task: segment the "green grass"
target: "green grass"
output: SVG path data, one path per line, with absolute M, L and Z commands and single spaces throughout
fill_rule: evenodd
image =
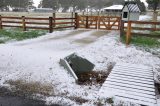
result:
M 153 32 L 149 33 L 154 36 L 160 36 L 160 31 L 155 31 Z
M 141 36 L 133 36 L 131 40 L 131 43 L 129 44 L 132 44 L 136 46 L 144 47 L 148 47 L 153 48 L 160 47 L 160 39 L 156 38 L 145 37 Z M 122 42 L 125 43 L 125 37 L 126 36 L 122 37 Z
M 5 43 L 5 41 L 1 40 L 0 39 L 0 44 Z
M 3 41 L 5 40 L 0 40 L 0 43 L 5 43 L 8 39 L 8 41 L 11 40 L 17 40 L 18 41 L 28 39 L 35 38 L 39 36 L 43 35 L 47 32 L 44 31 L 36 30 L 24 31 L 26 32 L 22 31 L 20 30 L 22 29 L 11 29 L 7 30 L 3 29 L 4 30 L 0 30 L 0 37 L 7 38 L 7 40 Z

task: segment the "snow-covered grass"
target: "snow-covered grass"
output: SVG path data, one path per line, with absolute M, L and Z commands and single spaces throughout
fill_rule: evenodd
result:
M 100 85 L 85 86 L 76 84 L 74 79 L 64 68 L 59 65 L 59 60 L 75 52 L 79 55 L 89 60 L 96 65 L 94 70 L 99 71 L 104 70 L 102 71 L 107 71 L 108 65 L 116 63 L 126 63 L 144 65 L 153 67 L 155 75 L 155 79 L 157 79 L 158 72 L 160 68 L 160 59 L 152 54 L 145 51 L 136 49 L 136 47 L 132 46 L 127 46 L 120 42 L 119 32 L 113 31 L 112 32 L 104 31 L 103 32 L 95 30 L 70 30 L 68 31 L 59 31 L 48 34 L 35 39 L 30 39 L 23 41 L 6 44 L 1 44 L 0 47 L 0 86 L 11 86 L 6 81 L 13 81 L 22 80 L 28 82 L 38 82 L 45 85 L 44 83 L 51 84 L 54 92 L 54 96 L 44 96 L 43 98 L 47 104 L 52 104 L 50 103 L 65 105 L 77 105 L 90 106 L 99 104 L 103 100 L 99 100 L 100 95 L 98 94 L 100 87 Z M 83 40 L 87 38 L 91 38 L 92 42 L 85 43 Z M 75 42 L 80 39 L 82 42 Z M 107 105 L 111 103 L 103 102 Z M 99 33 L 98 36 L 94 33 Z M 117 102 L 112 103 L 117 105 Z M 85 101 L 82 103 L 78 101 Z
M 152 21 L 152 16 L 153 18 L 152 14 L 147 13 L 149 14 L 145 15 L 141 15 L 139 20 L 142 21 Z M 158 21 L 160 21 L 160 16 L 158 16 Z

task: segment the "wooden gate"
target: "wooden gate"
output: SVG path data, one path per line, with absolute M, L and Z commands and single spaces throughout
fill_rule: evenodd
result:
M 82 28 L 93 29 L 97 29 L 98 28 L 97 24 L 98 26 L 98 17 L 96 16 L 78 16 L 78 28 Z
M 78 23 L 78 28 L 92 29 L 96 29 L 111 30 L 120 30 L 120 21 L 121 17 L 117 17 L 101 16 L 78 16 L 78 21 L 77 19 Z
M 100 16 L 99 18 L 98 25 L 98 29 L 111 30 L 120 30 L 120 19 L 122 18 L 118 17 L 110 17 L 104 16 Z

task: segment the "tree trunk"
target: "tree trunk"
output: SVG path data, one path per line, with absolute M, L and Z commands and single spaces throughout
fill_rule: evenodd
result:
M 74 14 L 76 11 L 76 7 L 74 5 L 73 10 Z
M 155 11 L 153 13 L 153 20 L 151 21 L 156 22 L 157 22 L 158 13 L 159 12 Z M 153 28 L 156 29 L 156 25 L 153 25 Z
M 157 22 L 157 19 L 158 13 L 159 12 L 155 11 L 153 13 L 153 22 Z

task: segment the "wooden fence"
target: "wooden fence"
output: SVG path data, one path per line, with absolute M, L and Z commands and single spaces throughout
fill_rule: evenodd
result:
M 78 28 L 92 29 L 96 29 L 109 30 L 119 30 L 120 28 L 120 23 L 121 17 L 113 16 L 80 16 L 76 17 L 79 19 L 77 19 L 78 23 L 77 21 L 78 25 L 77 24 Z
M 160 22 L 156 22 L 138 21 L 121 21 L 121 17 L 113 16 L 92 16 L 78 15 L 77 13 L 73 14 L 72 12 L 72 17 L 68 18 L 59 18 L 54 15 L 56 14 L 53 14 L 53 17 L 43 18 L 26 17 L 24 16 L 20 17 L 2 16 L 0 14 L 0 29 L 2 29 L 5 27 L 15 27 L 22 28 L 24 32 L 25 31 L 28 29 L 37 29 L 48 30 L 50 33 L 57 29 L 72 28 L 76 29 L 78 28 L 93 29 L 112 30 L 120 30 L 121 34 L 122 35 L 120 36 L 125 35 L 124 32 L 126 32 L 126 40 L 126 44 L 129 44 L 131 40 L 132 35 L 137 35 L 151 37 L 160 37 L 160 36 L 150 36 L 150 32 L 156 31 L 160 31 Z
M 125 35 L 124 32 L 126 33 L 126 44 L 128 45 L 131 41 L 131 39 L 133 35 L 136 36 L 143 36 L 150 37 L 155 38 L 153 37 L 160 38 L 160 35 L 151 35 L 151 32 L 156 31 L 160 31 L 160 22 L 156 22 L 142 21 L 121 21 L 121 36 Z
M 81 16 L 76 13 L 74 15 L 72 12 L 72 17 L 70 18 L 57 18 L 54 13 L 53 16 L 53 17 L 46 18 L 30 17 L 24 17 L 26 16 L 18 17 L 14 17 L 0 16 L 0 29 L 3 29 L 5 27 L 15 27 L 22 28 L 24 32 L 25 31 L 28 29 L 37 29 L 48 30 L 50 33 L 57 29 L 69 28 L 73 28 L 78 29 L 76 28 L 94 29 L 111 30 L 119 30 L 120 28 L 120 17 L 102 16 Z
M 3 29 L 5 27 L 13 27 L 22 28 L 24 32 L 25 31 L 28 29 L 36 29 L 47 30 L 51 33 L 52 32 L 56 29 L 73 28 L 77 28 L 76 25 L 77 25 L 76 22 L 77 13 L 75 13 L 75 17 L 67 18 L 57 18 L 53 16 L 54 17 L 45 18 L 41 18 L 35 17 L 37 18 L 29 17 L 24 17 L 26 16 L 19 17 L 3 16 L 0 15 L 0 29 Z

